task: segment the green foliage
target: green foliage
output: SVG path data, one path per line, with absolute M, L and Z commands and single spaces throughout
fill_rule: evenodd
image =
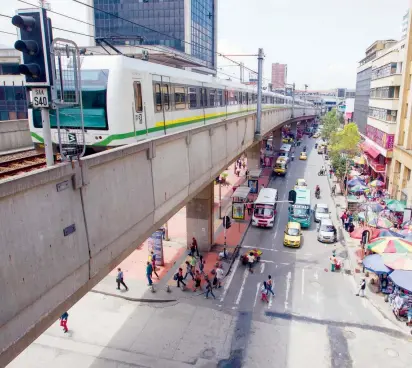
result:
M 341 155 L 337 153 L 332 153 L 331 160 L 332 166 L 334 170 L 335 174 L 335 175 L 339 180 L 343 180 L 346 174 L 347 166 L 347 159 Z
M 339 121 L 338 117 L 336 115 L 335 111 L 331 111 L 322 117 L 322 119 L 323 127 L 321 133 L 322 138 L 328 140 L 331 138 L 332 134 L 338 130 L 340 124 Z
M 352 158 L 358 154 L 359 150 L 360 136 L 357 125 L 354 123 L 349 123 L 341 130 L 331 134 L 331 141 L 330 139 L 331 147 L 331 151 L 335 153 L 342 153 L 346 154 L 348 158 Z

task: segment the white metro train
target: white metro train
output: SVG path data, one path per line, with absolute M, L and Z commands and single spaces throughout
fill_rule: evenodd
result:
M 82 96 L 86 146 L 90 152 L 132 143 L 136 141 L 168 134 L 192 127 L 215 123 L 231 117 L 256 110 L 257 96 L 256 88 L 234 82 L 123 56 L 111 56 L 86 56 L 81 59 Z M 66 133 L 79 127 L 79 117 L 80 110 L 76 107 L 60 109 L 60 125 Z M 35 144 L 40 145 L 44 142 L 42 135 L 42 123 L 40 110 L 29 110 L 29 118 L 31 134 Z M 263 108 L 283 107 L 292 103 L 292 98 L 269 92 L 263 92 Z M 51 109 L 50 114 L 53 144 L 58 144 L 58 139 L 55 111 Z M 304 105 L 303 101 L 295 99 L 295 105 Z

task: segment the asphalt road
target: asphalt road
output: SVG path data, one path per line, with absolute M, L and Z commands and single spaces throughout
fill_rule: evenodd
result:
M 236 260 L 232 272 L 224 281 L 224 286 L 216 292 L 216 300 L 188 291 L 182 294 L 179 290 L 179 300 L 174 303 L 141 303 L 90 292 L 69 311 L 69 333 L 63 333 L 57 321 L 17 358 L 10 364 L 9 368 L 165 368 L 303 368 L 411 368 L 412 346 L 410 337 L 399 332 L 396 325 L 386 319 L 365 299 L 355 296 L 357 288 L 353 276 L 329 271 L 329 257 L 335 247 L 339 256 L 345 258 L 345 248 L 341 243 L 324 245 L 317 241 L 315 225 L 304 231 L 302 247 L 298 249 L 284 248 L 283 234 L 287 221 L 287 203 L 278 205 L 278 215 L 274 229 L 249 228 L 243 243 L 244 249 L 257 246 L 264 250 L 261 262 L 252 274 Z M 313 148 L 315 139 L 305 138 L 309 153 L 307 162 L 297 160 L 293 162 L 287 176 L 273 180 L 270 185 L 279 190 L 279 199 L 284 201 L 297 178 L 305 178 L 312 191 L 318 183 L 321 187 L 321 198 L 311 203 L 327 203 L 331 209 L 333 221 L 337 220 L 326 177 L 316 175 L 324 161 Z M 276 295 L 267 303 L 260 301 L 260 286 L 270 273 L 273 277 Z
M 316 224 L 313 220 L 311 227 L 303 230 L 303 245 L 298 249 L 284 247 L 283 243 L 284 231 L 288 221 L 288 203 L 279 203 L 277 218 L 273 229 L 250 227 L 244 239 L 242 253 L 249 248 L 257 247 L 263 250 L 262 261 L 256 265 L 252 275 L 242 264 L 238 264 L 230 284 L 218 301 L 220 307 L 227 311 L 232 311 L 238 315 L 236 330 L 237 340 L 233 350 L 240 351 L 245 367 L 269 367 L 270 360 L 266 354 L 258 355 L 250 346 L 256 343 L 266 347 L 265 341 L 258 341 L 252 337 L 255 333 L 251 327 L 251 321 L 256 320 L 280 326 L 278 341 L 278 348 L 269 348 L 277 362 L 276 367 L 290 367 L 312 361 L 312 367 L 352 367 L 357 360 L 351 355 L 347 339 L 356 339 L 357 331 L 369 332 L 372 337 L 378 331 L 391 335 L 391 325 L 363 299 L 355 296 L 357 287 L 353 277 L 342 272 L 331 273 L 329 259 L 334 248 L 340 258 L 346 259 L 346 249 L 340 241 L 341 235 L 338 231 L 338 242 L 334 244 L 323 244 L 317 241 Z M 331 216 L 336 226 L 338 221 L 327 178 L 317 175 L 324 161 L 314 148 L 315 140 L 305 137 L 305 143 L 308 149 L 308 161 L 301 161 L 297 159 L 291 163 L 286 177 L 277 177 L 270 182 L 269 186 L 278 190 L 280 200 L 286 200 L 297 179 L 304 178 L 312 192 L 312 206 L 317 203 L 327 204 L 331 212 Z M 260 300 L 260 287 L 270 273 L 274 281 L 275 297 L 270 297 L 269 304 Z M 290 348 L 295 349 L 298 356 L 296 364 L 291 362 Z M 321 189 L 321 198 L 316 200 L 313 192 L 317 184 Z M 299 157 L 302 147 L 296 147 L 295 157 Z M 374 352 L 370 351 L 369 362 L 373 361 Z M 381 367 L 380 362 L 376 361 L 374 367 Z

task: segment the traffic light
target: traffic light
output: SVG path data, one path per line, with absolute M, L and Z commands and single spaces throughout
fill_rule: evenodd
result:
M 229 229 L 231 227 L 231 223 L 230 218 L 229 216 L 224 216 L 223 219 L 223 226 L 225 229 Z
M 294 190 L 290 190 L 288 196 L 288 200 L 291 204 L 295 204 L 296 200 L 296 191 Z
M 22 57 L 23 63 L 19 65 L 19 72 L 26 76 L 26 85 L 31 86 L 49 86 L 51 75 L 50 71 L 51 63 L 50 53 L 51 35 L 51 23 L 47 18 L 45 9 L 27 9 L 23 10 L 18 10 L 16 15 L 12 17 L 12 24 L 19 28 L 19 40 L 16 41 L 14 47 L 23 54 Z

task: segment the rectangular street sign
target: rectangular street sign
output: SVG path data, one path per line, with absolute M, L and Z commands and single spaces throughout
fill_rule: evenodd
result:
M 49 106 L 49 103 L 48 92 L 47 88 L 32 88 L 32 104 L 33 108 L 45 108 Z

